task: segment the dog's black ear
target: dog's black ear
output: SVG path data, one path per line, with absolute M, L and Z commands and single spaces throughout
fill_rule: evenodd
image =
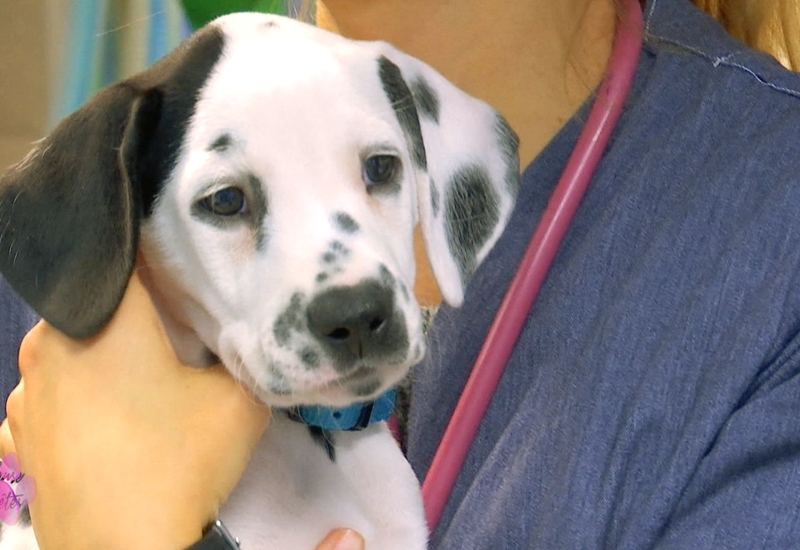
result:
M 223 52 L 225 35 L 214 23 L 200 30 L 152 67 L 95 95 L 87 104 L 64 120 L 21 161 L 0 178 L 0 271 L 20 296 L 47 321 L 72 338 L 90 337 L 103 327 L 118 306 L 134 265 L 141 218 L 148 215 L 164 181 L 170 176 L 201 89 Z
M 141 93 L 121 83 L 102 91 L 83 107 L 65 119 L 20 162 L 0 178 L 0 271 L 23 299 L 46 320 L 63 332 L 75 338 L 87 337 L 98 331 L 114 312 L 124 291 L 135 260 L 138 228 L 143 206 L 138 187 L 137 159 L 156 126 L 161 107 L 160 92 L 153 90 Z

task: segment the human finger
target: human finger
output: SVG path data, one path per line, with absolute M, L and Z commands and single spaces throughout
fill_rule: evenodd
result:
M 0 426 L 0 453 L 4 456 L 9 452 L 17 452 L 17 443 L 14 438 L 15 434 L 20 434 L 23 415 L 23 406 L 24 380 L 20 380 L 18 384 L 12 391 L 7 399 L 6 406 L 6 418 Z M 17 439 L 21 439 L 22 435 L 17 435 Z
M 336 529 L 328 534 L 324 540 L 316 548 L 316 550 L 365 550 L 365 542 L 361 534 L 351 529 Z
M 11 452 L 16 452 L 16 448 L 10 430 L 8 420 L 4 420 L 0 426 L 0 457 L 4 457 Z

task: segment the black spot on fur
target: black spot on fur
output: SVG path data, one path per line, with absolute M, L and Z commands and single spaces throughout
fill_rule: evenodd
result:
M 31 525 L 31 519 L 29 507 L 26 505 L 21 508 L 20 512 L 19 523 L 22 527 L 26 527 Z
M 307 366 L 313 369 L 319 366 L 320 359 L 319 354 L 317 351 L 310 347 L 306 347 L 301 350 L 300 354 L 300 358 L 303 363 Z
M 284 346 L 288 344 L 292 331 L 297 330 L 298 326 L 302 326 L 303 318 L 301 313 L 302 307 L 303 297 L 301 293 L 295 293 L 291 298 L 289 303 L 282 313 L 277 318 L 273 327 L 273 333 L 276 340 L 279 345 Z
M 269 391 L 275 395 L 281 396 L 292 395 L 292 390 L 286 386 L 282 386 L 278 384 L 269 384 Z
M 325 451 L 329 459 L 334 463 L 336 459 L 335 443 L 332 432 L 315 426 L 308 426 L 309 433 L 314 442 L 321 446 Z
M 401 293 L 401 294 L 403 298 L 406 303 L 410 301 L 410 295 L 406 285 L 401 283 L 399 286 Z
M 264 222 L 268 212 L 268 205 L 262 184 L 259 178 L 251 174 L 249 178 L 250 206 L 251 210 L 249 218 L 250 227 L 254 234 L 256 239 L 256 246 L 261 252 L 266 248 L 266 239 Z
M 343 212 L 337 212 L 334 216 L 334 221 L 338 228 L 346 233 L 351 234 L 358 232 L 360 228 L 359 224 L 348 214 Z
M 324 272 L 321 272 L 316 275 L 315 279 L 317 283 L 322 283 L 325 281 L 329 278 L 329 274 Z
M 432 211 L 434 217 L 438 217 L 440 210 L 440 193 L 438 188 L 432 178 L 429 183 L 430 187 L 430 192 Z
M 337 255 L 342 257 L 346 257 L 350 255 L 351 250 L 340 241 L 332 241 L 329 246 L 329 250 L 333 253 Z
M 263 32 L 264 31 L 274 28 L 278 26 L 276 21 L 267 21 L 260 24 L 260 28 Z
M 221 135 L 210 145 L 208 149 L 212 151 L 220 152 L 224 152 L 229 149 L 233 142 L 230 134 L 225 133 Z
M 496 120 L 495 129 L 501 153 L 506 164 L 507 169 L 505 177 L 506 190 L 512 198 L 516 198 L 519 190 L 520 180 L 519 158 L 518 154 L 519 140 L 517 135 L 504 118 L 498 114 Z
M 417 111 L 412 94 L 402 76 L 400 69 L 385 56 L 381 56 L 378 60 L 380 78 L 385 92 L 403 130 L 410 147 L 412 160 L 419 169 L 427 170 L 427 161 L 422 134 Z
M 379 268 L 380 280 L 381 284 L 389 288 L 394 288 L 396 280 L 385 264 L 380 264 Z
M 336 261 L 337 257 L 338 256 L 334 253 L 329 251 L 322 254 L 321 257 L 322 262 L 329 264 L 330 264 Z
M 356 385 L 351 388 L 351 393 L 356 397 L 362 398 L 372 396 L 381 386 L 381 381 L 377 378 L 371 378 Z
M 278 363 L 274 362 L 269 362 L 267 366 L 268 368 L 270 377 L 268 387 L 271 392 L 277 395 L 290 395 L 292 392 L 291 385 L 287 383 L 286 379 Z
M 428 83 L 423 77 L 418 77 L 411 85 L 411 90 L 417 107 L 420 114 L 438 124 L 439 122 L 440 105 L 438 96 L 434 89 Z
M 328 244 L 328 250 L 319 256 L 322 263 L 333 267 L 332 271 L 335 273 L 341 272 L 341 268 L 337 264 L 347 257 L 351 254 L 351 250 L 340 241 L 335 240 Z M 322 282 L 319 279 L 320 275 L 318 275 L 317 278 L 318 282 Z M 328 273 L 323 279 L 328 277 Z
M 448 244 L 459 268 L 463 285 L 465 286 L 477 267 L 476 255 L 489 238 L 499 221 L 499 199 L 491 185 L 490 179 L 484 167 L 479 165 L 464 166 L 454 174 L 448 187 L 445 203 L 445 221 Z

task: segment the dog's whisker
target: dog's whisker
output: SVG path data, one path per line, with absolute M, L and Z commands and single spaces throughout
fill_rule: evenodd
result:
M 244 362 L 239 353 L 237 352 L 233 359 L 233 365 L 227 365 L 227 367 L 236 380 L 237 380 L 240 391 L 247 396 L 251 403 L 258 403 L 257 397 L 259 387 L 257 379 L 250 376 L 242 375 L 247 372 L 244 369 Z
M 141 25 L 153 19 L 158 15 L 163 15 L 167 10 L 161 10 L 149 14 L 146 16 L 135 19 L 117 27 L 95 34 L 95 37 L 99 39 L 111 34 L 118 32 L 124 29 L 131 28 Z

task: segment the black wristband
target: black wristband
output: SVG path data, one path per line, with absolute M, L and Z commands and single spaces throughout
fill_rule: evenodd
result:
M 220 520 L 216 520 L 205 529 L 203 534 L 203 538 L 186 549 L 187 550 L 239 550 L 240 546 L 239 540 L 231 535 Z

